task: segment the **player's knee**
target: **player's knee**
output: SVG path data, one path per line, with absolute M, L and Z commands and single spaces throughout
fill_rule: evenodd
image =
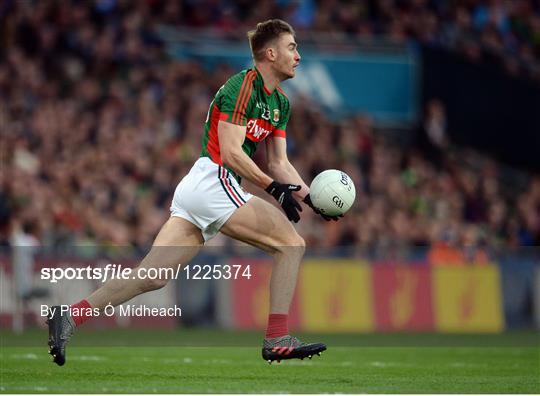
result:
M 168 279 L 144 279 L 143 282 L 143 288 L 145 292 L 150 291 L 157 290 L 162 288 L 168 283 Z
M 304 253 L 306 248 L 306 244 L 304 238 L 297 234 L 296 235 L 293 246 L 299 250 L 302 254 Z
M 306 246 L 305 241 L 299 234 L 295 233 L 283 238 L 283 239 L 277 248 L 277 253 L 286 254 L 286 255 L 303 256 Z

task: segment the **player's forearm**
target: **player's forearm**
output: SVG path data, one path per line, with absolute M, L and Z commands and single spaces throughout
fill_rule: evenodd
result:
M 243 178 L 264 189 L 272 183 L 273 179 L 264 173 L 243 150 L 239 149 L 240 150 L 230 150 L 225 156 L 222 152 L 222 161 L 236 173 Z
M 292 164 L 288 161 L 285 162 L 278 164 L 270 165 L 269 168 L 271 176 L 277 180 L 283 183 L 287 183 L 299 185 L 301 186 L 301 190 L 294 194 L 303 199 L 309 192 L 309 188 L 298 173 Z

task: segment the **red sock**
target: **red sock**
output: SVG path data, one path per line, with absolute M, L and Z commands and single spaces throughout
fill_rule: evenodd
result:
M 266 339 L 279 337 L 287 335 L 289 333 L 288 328 L 288 314 L 270 314 L 268 320 L 268 325 L 266 333 Z
M 85 322 L 92 317 L 91 310 L 91 306 L 88 301 L 83 299 L 79 302 L 70 306 L 71 316 L 76 326 L 78 326 Z

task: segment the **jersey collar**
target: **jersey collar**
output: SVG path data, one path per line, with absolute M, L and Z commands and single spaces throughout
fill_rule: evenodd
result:
M 264 80 L 261 74 L 257 68 L 257 67 L 254 66 L 254 68 L 257 73 L 257 78 L 260 79 L 260 82 L 263 88 L 263 90 L 267 96 L 271 96 L 273 93 L 268 90 L 264 83 Z

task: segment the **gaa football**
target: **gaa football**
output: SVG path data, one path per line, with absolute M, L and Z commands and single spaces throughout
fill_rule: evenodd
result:
M 354 202 L 356 195 L 355 187 L 353 181 L 345 172 L 334 169 L 330 169 L 322 172 L 313 179 L 310 188 L 310 195 L 313 205 L 317 208 L 324 214 L 331 216 L 341 215 L 348 211 Z

